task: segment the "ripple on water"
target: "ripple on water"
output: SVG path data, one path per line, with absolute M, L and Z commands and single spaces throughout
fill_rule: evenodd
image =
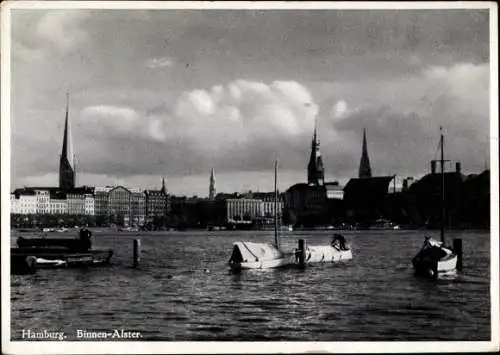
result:
M 139 270 L 130 268 L 131 240 L 131 235 L 98 235 L 99 241 L 115 249 L 116 261 L 108 268 L 81 270 L 42 270 L 34 275 L 12 276 L 11 281 L 12 337 L 19 336 L 21 328 L 31 327 L 72 330 L 81 326 L 89 330 L 123 328 L 142 331 L 144 340 L 218 340 L 222 341 L 319 340 L 331 341 L 408 340 L 489 340 L 489 234 L 468 232 L 459 235 L 467 246 L 474 249 L 474 255 L 468 259 L 463 274 L 452 280 L 432 282 L 415 278 L 411 270 L 409 250 L 418 249 L 423 238 L 419 231 L 391 233 L 369 231 L 345 233 L 355 246 L 354 260 L 345 264 L 327 264 L 302 270 L 265 270 L 258 272 L 229 273 L 226 265 L 234 240 L 266 241 L 271 234 L 264 232 L 227 232 L 222 233 L 190 232 L 140 235 L 144 259 Z M 319 244 L 329 240 L 329 235 L 322 232 L 306 232 L 309 244 Z M 292 233 L 283 240 L 287 249 L 296 247 L 298 235 Z

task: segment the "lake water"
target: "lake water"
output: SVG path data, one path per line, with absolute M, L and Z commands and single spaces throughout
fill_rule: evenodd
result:
M 245 271 L 239 274 L 230 274 L 226 265 L 235 241 L 272 241 L 272 231 L 218 232 L 195 231 L 151 233 L 96 232 L 94 245 L 114 248 L 113 264 L 105 267 L 81 269 L 40 270 L 34 275 L 11 275 L 11 340 L 21 340 L 22 329 L 64 331 L 68 340 L 76 340 L 76 330 L 99 331 L 122 329 L 141 332 L 143 340 L 185 341 L 233 340 L 237 341 L 286 340 L 312 341 L 441 340 L 490 340 L 490 232 L 450 231 L 447 238 L 463 238 L 464 271 L 455 278 L 435 281 L 414 277 L 410 260 L 421 246 L 424 238 L 423 231 L 375 231 L 350 231 L 344 233 L 353 250 L 353 260 L 345 264 L 325 264 L 304 269 Z M 331 232 L 324 231 L 304 232 L 282 232 L 283 249 L 293 251 L 299 238 L 306 238 L 309 245 L 329 243 Z M 135 238 L 141 238 L 142 250 L 140 269 L 132 269 L 132 245 Z

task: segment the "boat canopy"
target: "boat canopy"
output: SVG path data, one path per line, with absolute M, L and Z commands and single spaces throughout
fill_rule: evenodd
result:
M 235 242 L 234 244 L 233 251 L 231 256 L 230 261 L 235 262 L 250 262 L 259 261 L 272 260 L 283 257 L 283 253 L 279 250 L 273 245 L 265 243 L 241 242 Z

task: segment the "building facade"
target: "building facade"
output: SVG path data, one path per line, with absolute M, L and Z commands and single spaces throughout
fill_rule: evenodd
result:
M 146 196 L 144 191 L 137 189 L 131 189 L 131 224 L 137 226 L 141 226 L 145 224 L 146 218 Z
M 226 219 L 228 223 L 250 222 L 263 216 L 263 202 L 259 200 L 244 198 L 238 199 L 228 199 L 225 201 L 226 209 Z
M 128 225 L 130 221 L 131 211 L 131 191 L 123 186 L 116 186 L 109 191 L 108 196 L 108 215 L 110 218 L 110 222 L 119 225 L 129 226 Z

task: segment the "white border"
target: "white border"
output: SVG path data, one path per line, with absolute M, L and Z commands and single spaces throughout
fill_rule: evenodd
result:
M 494 217 L 499 216 L 498 149 L 498 18 L 496 2 L 328 2 L 172 2 L 104 1 L 9 1 L 1 3 L 1 104 L 1 159 L 2 178 L 1 183 L 1 223 L 2 280 L 2 349 L 5 353 L 26 354 L 63 354 L 67 353 L 82 354 L 116 353 L 131 354 L 145 353 L 146 346 L 148 353 L 283 353 L 323 352 L 342 353 L 446 352 L 499 351 L 500 322 L 498 313 L 499 305 L 499 219 Z M 10 267 L 9 263 L 10 235 L 9 197 L 10 193 L 10 64 L 10 9 L 185 9 L 188 8 L 207 9 L 376 9 L 490 9 L 490 128 L 491 218 L 490 256 L 491 274 L 491 341 L 487 342 L 326 342 L 22 342 L 10 340 Z

